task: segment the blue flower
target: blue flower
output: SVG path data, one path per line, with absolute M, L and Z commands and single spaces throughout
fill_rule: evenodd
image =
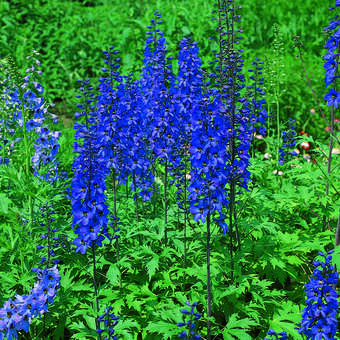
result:
M 319 255 L 323 257 L 324 262 L 314 261 L 313 264 L 316 268 L 315 268 L 310 282 L 305 285 L 306 289 L 306 301 L 307 305 L 302 312 L 302 320 L 298 332 L 305 335 L 308 339 L 333 339 L 337 331 L 337 320 L 336 316 L 339 305 L 337 299 L 338 295 L 332 286 L 338 282 L 338 273 L 334 270 L 334 266 L 330 263 L 333 256 L 326 256 L 334 252 L 334 249 L 325 255 L 319 251 Z
M 185 327 L 188 329 L 186 330 L 181 332 L 177 337 L 182 338 L 190 340 L 197 339 L 201 339 L 201 335 L 197 334 L 196 333 L 194 329 L 196 325 L 195 326 L 194 320 L 198 320 L 201 318 L 201 314 L 197 312 L 195 312 L 195 307 L 197 306 L 197 302 L 194 302 L 192 305 L 188 302 L 184 303 L 191 308 L 189 309 L 191 310 L 184 309 L 180 312 L 186 316 L 190 316 L 190 319 L 184 323 L 184 322 L 177 323 L 177 326 L 181 327 Z

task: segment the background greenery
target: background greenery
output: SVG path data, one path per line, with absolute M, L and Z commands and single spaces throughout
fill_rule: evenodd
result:
M 313 151 L 311 163 L 305 159 L 306 153 L 300 147 L 301 155 L 281 167 L 282 175 L 272 172 L 278 167 L 275 159 L 276 141 L 273 131 L 264 140 L 256 140 L 255 154 L 251 161 L 252 189 L 240 196 L 238 219 L 241 232 L 242 251 L 237 252 L 237 281 L 230 283 L 230 263 L 227 250 L 228 238 L 214 225 L 212 254 L 214 339 L 263 339 L 269 328 L 289 332 L 291 339 L 302 339 L 294 328 L 301 319 L 301 312 L 305 304 L 304 283 L 308 282 L 313 269 L 311 263 L 319 250 L 330 250 L 333 246 L 339 203 L 339 155 L 334 155 L 331 175 L 327 175 L 328 134 L 324 131 L 326 125 L 319 115 L 310 113 L 311 108 L 317 109 L 305 80 L 302 66 L 293 47 L 293 37 L 298 34 L 304 43 L 303 50 L 307 69 L 312 79 L 312 84 L 321 97 L 325 94 L 323 60 L 325 35 L 323 29 L 333 17 L 325 4 L 316 0 L 294 1 L 259 0 L 243 1 L 242 13 L 243 41 L 246 71 L 255 56 L 265 60 L 266 78 L 267 102 L 273 110 L 277 109 L 273 92 L 279 91 L 281 124 L 291 117 L 296 120 L 297 129 L 303 129 L 312 135 L 307 139 Z M 197 0 L 129 1 L 106 0 L 98 1 L 42 1 L 0 1 L 0 56 L 12 55 L 24 71 L 27 56 L 34 47 L 41 55 L 43 73 L 41 83 L 50 99 L 57 104 L 55 110 L 70 127 L 76 107 L 77 80 L 89 77 L 95 81 L 102 75 L 103 57 L 101 51 L 113 45 L 121 51 L 123 75 L 133 71 L 138 75 L 143 63 L 145 32 L 155 9 L 162 13 L 169 54 L 173 56 L 175 69 L 179 42 L 185 36 L 191 36 L 201 46 L 201 57 L 207 69 L 217 43 L 207 37 L 215 35 L 216 23 L 210 20 L 214 1 Z M 157 202 L 158 217 L 152 216 L 150 206 L 147 202 L 139 224 L 134 219 L 134 203 L 132 197 L 125 199 L 125 188 L 120 187 L 118 212 L 122 222 L 120 260 L 116 262 L 114 249 L 106 246 L 98 257 L 101 309 L 111 302 L 120 320 L 116 330 L 122 340 L 162 340 L 180 333 L 175 323 L 181 321 L 180 311 L 186 299 L 199 302 L 198 311 L 206 316 L 205 225 L 192 223 L 188 229 L 188 263 L 186 269 L 183 264 L 184 235 L 183 226 L 178 220 L 174 188 L 170 190 L 168 223 L 170 246 L 166 249 L 163 244 L 164 227 L 161 198 Z M 22 173 L 22 156 L 24 152 L 22 142 L 11 167 L 0 167 L 0 275 L 0 304 L 16 294 L 27 294 L 35 278 L 31 268 L 39 263 L 41 255 L 36 249 L 42 230 L 37 224 L 30 235 L 22 233 L 21 217 L 28 215 L 27 193 L 35 197 L 35 213 L 37 216 L 42 201 L 54 202 L 57 217 L 55 226 L 71 240 L 75 237 L 70 227 L 72 220 L 69 201 L 53 194 L 63 192 L 63 182 L 57 189 L 42 184 L 33 176 L 28 179 Z M 30 327 L 30 334 L 20 336 L 20 340 L 45 338 L 48 331 L 53 339 L 93 339 L 95 319 L 90 257 L 59 248 L 60 253 L 61 286 L 58 297 L 44 320 L 36 318 Z M 63 169 L 72 174 L 74 131 L 59 124 L 55 129 L 62 130 L 58 159 Z M 273 47 L 275 22 L 279 25 L 282 38 L 279 56 Z M 338 246 L 332 260 L 340 267 L 340 250 Z M 197 322 L 197 328 L 204 333 L 206 317 Z M 275 67 L 281 84 L 270 82 Z M 327 183 L 334 183 L 328 196 L 324 194 Z M 273 153 L 273 159 L 264 159 L 265 152 Z M 280 47 L 280 38 L 275 45 Z M 119 278 L 123 283 L 119 289 Z
M 198 0 L 142 0 L 138 1 L 126 0 L 122 7 L 122 2 L 117 0 L 77 1 L 47 0 L 13 0 L 0 2 L 0 46 L 1 56 L 12 55 L 23 68 L 27 57 L 33 48 L 40 52 L 44 71 L 41 81 L 49 98 L 56 104 L 56 112 L 71 119 L 76 109 L 74 96 L 77 91 L 77 79 L 99 78 L 103 64 L 103 56 L 101 51 L 113 45 L 121 51 L 123 75 L 133 71 L 138 78 L 143 61 L 145 32 L 154 11 L 159 9 L 164 19 L 163 28 L 168 45 L 169 55 L 174 56 L 174 67 L 176 67 L 179 42 L 185 36 L 190 36 L 199 44 L 204 65 L 208 68 L 208 62 L 213 60 L 213 51 L 217 44 L 208 37 L 215 37 L 216 22 L 211 20 L 214 1 Z M 279 25 L 283 41 L 282 61 L 285 67 L 285 74 L 289 75 L 282 79 L 284 88 L 289 88 L 289 95 L 281 95 L 280 102 L 283 118 L 294 116 L 297 120 L 297 126 L 302 128 L 310 115 L 309 110 L 317 105 L 312 100 L 311 91 L 306 85 L 300 60 L 296 58 L 296 51 L 293 47 L 293 36 L 299 35 L 304 44 L 304 56 L 313 85 L 322 98 L 324 94 L 322 58 L 325 36 L 323 29 L 332 17 L 327 4 L 316 0 L 297 1 L 253 0 L 238 2 L 243 5 L 241 25 L 244 31 L 242 45 L 245 56 L 245 63 L 249 64 L 255 56 L 263 59 L 272 57 L 273 27 L 275 23 Z M 316 116 L 308 122 L 308 132 L 316 132 L 320 135 L 320 124 L 326 124 Z

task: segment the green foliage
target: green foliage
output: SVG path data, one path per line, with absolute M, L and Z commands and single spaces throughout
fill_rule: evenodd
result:
M 328 174 L 326 135 L 322 118 L 309 114 L 309 109 L 317 105 L 311 101 L 299 60 L 294 57 L 290 39 L 295 35 L 308 36 L 303 49 L 309 54 L 305 59 L 308 71 L 312 71 L 312 84 L 322 94 L 323 69 L 319 59 L 324 37 L 319 33 L 330 15 L 324 5 L 315 0 L 296 2 L 283 1 L 278 7 L 276 0 L 244 2 L 242 25 L 246 34 L 243 42 L 248 62 L 256 55 L 274 66 L 267 70 L 267 102 L 272 104 L 279 100 L 282 122 L 290 116 L 297 120 L 297 126 L 314 136 L 300 139 L 311 143 L 310 162 L 303 158 L 307 153 L 300 149 L 300 156 L 279 168 L 274 160 L 264 158 L 265 152 L 272 153 L 277 146 L 270 124 L 269 135 L 254 150 L 255 156 L 251 161 L 252 184 L 250 190 L 241 194 L 237 208 L 238 224 L 241 235 L 241 250 L 234 249 L 235 273 L 232 281 L 229 251 L 229 235 L 222 236 L 218 226 L 212 225 L 211 271 L 213 292 L 212 321 L 213 335 L 225 339 L 263 339 L 269 328 L 288 332 L 292 339 L 299 339 L 295 326 L 299 321 L 304 302 L 304 286 L 312 272 L 311 262 L 319 250 L 331 250 L 339 211 L 339 156 L 333 155 L 332 173 Z M 143 59 L 145 31 L 154 10 L 161 10 L 170 55 L 176 56 L 179 42 L 183 36 L 191 36 L 198 41 L 205 68 L 212 59 L 211 49 L 216 48 L 216 41 L 206 39 L 215 34 L 214 23 L 209 21 L 211 6 L 207 1 L 127 1 L 124 7 L 117 1 L 16 1 L 0 2 L 0 46 L 3 56 L 15 55 L 20 68 L 24 70 L 27 55 L 33 47 L 40 51 L 45 71 L 42 81 L 46 85 L 47 95 L 56 101 L 58 113 L 71 117 L 75 111 L 73 97 L 76 91 L 76 80 L 89 77 L 98 78 L 102 64 L 101 50 L 113 44 L 122 52 L 122 73 L 139 72 Z M 115 330 L 120 339 L 172 339 L 180 332 L 176 323 L 181 321 L 180 307 L 188 300 L 198 302 L 198 311 L 204 315 L 197 323 L 197 330 L 206 337 L 206 225 L 195 223 L 190 215 L 186 232 L 186 265 L 184 265 L 184 233 L 183 212 L 178 213 L 174 188 L 169 189 L 168 228 L 169 245 L 164 247 L 164 221 L 162 199 L 144 203 L 139 223 L 136 222 L 134 199 L 125 195 L 125 187 L 119 186 L 117 209 L 121 224 L 118 259 L 114 243 L 105 245 L 97 255 L 98 289 L 101 313 L 109 304 L 120 318 Z M 29 213 L 28 194 L 33 198 L 33 215 L 38 217 L 43 201 L 54 202 L 57 216 L 58 228 L 72 241 L 70 200 L 59 194 L 70 184 L 68 179 L 54 187 L 24 174 L 21 158 L 24 151 L 23 143 L 19 143 L 11 166 L 0 166 L 0 304 L 16 294 L 27 294 L 36 278 L 31 269 L 39 264 L 40 256 L 36 249 L 42 229 L 36 221 L 28 231 L 22 221 Z M 43 322 L 54 339 L 95 339 L 95 304 L 93 300 L 92 259 L 90 255 L 75 254 L 70 242 L 66 248 L 59 248 L 61 283 L 60 291 L 45 320 L 35 319 L 30 328 L 34 338 L 42 337 Z M 59 124 L 62 132 L 58 157 L 61 167 L 72 177 L 74 131 Z M 160 191 L 162 186 L 163 165 L 156 164 L 157 176 Z M 340 251 L 338 246 L 333 256 L 334 262 L 340 268 Z M 108 191 L 108 203 L 113 210 L 112 193 Z M 274 26 L 278 22 L 281 36 L 274 34 Z M 0 105 L 1 116 L 7 114 L 5 106 Z M 329 183 L 329 195 L 324 194 Z M 277 46 L 274 55 L 271 45 Z M 273 172 L 279 169 L 283 176 Z M 282 83 L 283 72 L 287 76 Z M 157 209 L 154 216 L 153 203 Z

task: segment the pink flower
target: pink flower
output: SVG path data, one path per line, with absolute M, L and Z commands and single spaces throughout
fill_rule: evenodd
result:
M 314 108 L 312 108 L 311 110 L 310 108 L 310 113 L 315 114 L 315 112 L 316 112 Z
M 302 142 L 301 144 L 301 148 L 307 151 L 310 149 L 310 144 L 307 142 Z

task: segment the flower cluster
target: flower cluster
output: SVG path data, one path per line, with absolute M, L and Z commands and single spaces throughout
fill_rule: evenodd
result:
M 111 305 L 107 308 L 105 308 L 105 313 L 99 316 L 98 321 L 104 323 L 105 327 L 104 329 L 100 328 L 101 329 L 97 329 L 97 333 L 100 334 L 107 332 L 108 336 L 103 339 L 105 340 L 116 340 L 119 338 L 118 337 L 114 335 L 115 330 L 114 329 L 118 322 L 119 317 L 115 316 L 114 313 L 110 313 L 112 309 Z
M 271 336 L 271 338 L 264 338 L 264 340 L 284 340 L 288 339 L 287 333 L 286 332 L 282 332 L 278 333 L 276 332 L 272 329 L 270 329 L 267 333 L 267 335 Z M 273 338 L 274 337 L 276 338 Z
M 194 311 L 196 306 L 197 306 L 197 302 L 194 302 L 192 305 L 188 302 L 184 303 L 192 309 L 189 311 L 186 309 L 181 310 L 181 313 L 185 315 L 183 316 L 190 315 L 190 319 L 184 323 L 183 322 L 179 323 L 177 323 L 177 326 L 182 327 L 187 327 L 187 331 L 182 331 L 178 336 L 179 338 L 183 338 L 189 340 L 197 339 L 201 339 L 201 337 L 199 334 L 195 334 L 195 325 L 193 321 L 201 318 L 201 314 L 197 312 Z
M 59 148 L 58 140 L 61 132 L 54 131 L 50 131 L 48 125 L 44 125 L 49 117 L 55 125 L 59 121 L 55 115 L 48 112 L 48 105 L 43 97 L 44 90 L 41 84 L 37 80 L 37 76 L 43 73 L 39 70 L 40 62 L 36 57 L 40 54 L 33 50 L 32 56 L 28 56 L 27 59 L 32 58 L 33 64 L 30 68 L 26 69 L 26 76 L 21 79 L 14 62 L 9 58 L 7 70 L 8 77 L 3 82 L 3 87 L 2 96 L 6 110 L 12 112 L 12 116 L 2 120 L 2 133 L 3 145 L 6 145 L 7 150 L 5 151 L 3 146 L 1 147 L 7 155 L 11 153 L 14 147 L 15 142 L 21 141 L 18 138 L 10 143 L 8 137 L 14 135 L 14 127 L 18 130 L 23 130 L 23 124 L 26 123 L 25 130 L 28 135 L 33 131 L 38 135 L 34 143 L 35 153 L 32 158 L 32 164 L 34 171 L 34 175 L 50 182 L 54 182 L 57 178 L 57 173 L 58 163 L 55 157 Z M 8 164 L 9 158 L 2 156 Z
M 337 320 L 336 316 L 339 305 L 337 299 L 338 295 L 332 285 L 336 284 L 338 280 L 338 273 L 334 271 L 334 267 L 331 263 L 332 256 L 327 256 L 335 251 L 334 250 L 330 250 L 326 255 L 319 251 L 319 255 L 323 257 L 323 262 L 318 261 L 314 261 L 313 264 L 316 268 L 314 269 L 311 281 L 305 285 L 307 298 L 306 301 L 307 305 L 304 309 L 302 315 L 302 321 L 298 332 L 305 335 L 309 339 L 333 339 L 337 331 Z M 321 266 L 321 270 L 317 269 Z
M 47 232 L 42 233 L 40 236 L 44 243 L 44 245 L 40 244 L 35 247 L 39 250 L 46 249 L 47 251 L 47 257 L 43 256 L 40 262 L 42 264 L 46 264 L 48 267 L 51 263 L 55 264 L 60 263 L 58 259 L 51 260 L 52 257 L 57 257 L 55 252 L 57 248 L 61 246 L 65 246 L 65 241 L 67 240 L 67 236 L 63 236 L 57 235 L 58 229 L 53 227 L 55 220 L 55 212 L 53 209 L 53 203 L 45 203 L 41 208 L 41 217 L 40 226 L 43 228 L 47 228 Z
M 289 117 L 288 126 L 288 130 L 286 131 L 282 131 L 282 135 L 283 143 L 281 148 L 279 148 L 279 153 L 280 155 L 279 160 L 279 164 L 282 165 L 288 160 L 288 156 L 289 154 L 295 157 L 296 153 L 295 151 L 291 151 L 291 149 L 293 149 L 296 144 L 296 135 L 295 126 L 293 125 L 295 121 L 290 118 Z
M 10 299 L 0 308 L 0 340 L 3 340 L 5 336 L 9 340 L 17 339 L 18 335 L 18 331 L 24 330 L 25 332 L 29 332 L 29 325 L 34 318 L 48 312 L 48 304 L 52 304 L 57 294 L 57 290 L 60 285 L 60 276 L 56 265 L 52 268 L 44 269 L 33 268 L 37 275 L 38 279 L 31 291 L 30 295 L 16 295 L 14 300 Z
M 326 71 L 325 78 L 325 83 L 327 88 L 330 84 L 332 86 L 329 92 L 325 95 L 324 99 L 328 102 L 328 106 L 334 106 L 336 109 L 339 105 L 340 101 L 340 92 L 337 92 L 335 88 L 335 81 L 337 77 L 336 74 L 338 69 L 338 65 L 339 53 L 338 53 L 340 38 L 340 21 L 338 20 L 338 16 L 335 16 L 328 26 L 323 29 L 327 31 L 333 32 L 324 47 L 327 51 L 324 57 L 325 62 L 324 67 Z M 340 4 L 337 0 L 335 7 L 330 7 L 331 11 L 340 6 Z
M 82 93 L 83 104 L 77 104 L 82 112 L 76 114 L 76 117 L 85 121 L 75 122 L 75 139 L 74 150 L 78 155 L 73 162 L 74 176 L 71 184 L 72 190 L 71 204 L 73 212 L 73 225 L 74 231 L 78 236 L 73 242 L 76 246 L 76 252 L 80 251 L 84 255 L 89 246 L 101 246 L 105 236 L 110 237 L 107 233 L 107 224 L 108 208 L 106 203 L 105 186 L 105 181 L 106 169 L 98 156 L 100 147 L 97 142 L 97 130 L 98 126 L 97 121 L 95 99 L 89 81 L 82 81 L 82 86 L 80 89 Z
M 248 72 L 253 73 L 249 78 L 253 81 L 252 85 L 246 86 L 250 91 L 249 96 L 251 99 L 252 109 L 253 115 L 251 119 L 254 126 L 257 122 L 259 134 L 264 135 L 266 132 L 266 121 L 268 117 L 268 114 L 265 108 L 266 102 L 264 98 L 260 98 L 266 93 L 262 88 L 258 87 L 264 85 L 264 79 L 262 76 L 262 71 L 263 67 L 262 66 L 263 62 L 259 58 L 255 58 L 255 61 L 251 62 L 251 65 L 253 65 L 253 69 L 248 69 Z

